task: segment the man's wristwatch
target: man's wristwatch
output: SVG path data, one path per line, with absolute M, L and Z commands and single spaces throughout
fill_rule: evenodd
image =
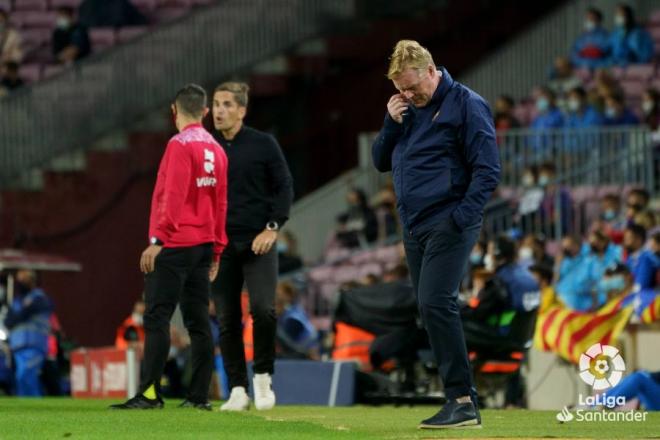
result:
M 163 244 L 163 242 L 155 236 L 150 238 L 150 243 L 153 245 L 162 246 Z
M 270 231 L 275 231 L 275 232 L 279 231 L 279 224 L 275 221 L 269 221 L 266 226 L 266 229 Z

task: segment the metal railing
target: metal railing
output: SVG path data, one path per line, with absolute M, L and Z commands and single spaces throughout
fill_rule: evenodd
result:
M 353 16 L 353 0 L 225 0 L 218 4 L 201 9 L 171 24 L 160 27 L 136 41 L 84 60 L 51 79 L 37 84 L 0 101 L 0 185 L 7 184 L 24 172 L 68 151 L 88 148 L 95 139 L 115 129 L 128 125 L 169 102 L 178 88 L 191 81 L 209 86 L 220 79 L 243 71 L 257 62 L 289 48 L 305 39 L 316 36 L 337 22 Z

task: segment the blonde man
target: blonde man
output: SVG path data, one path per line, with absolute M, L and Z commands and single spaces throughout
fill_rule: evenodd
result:
M 472 90 L 453 80 L 445 68 L 436 66 L 430 53 L 416 41 L 402 40 L 397 43 L 391 56 L 388 77 L 398 92 L 389 98 L 384 124 L 372 148 L 374 164 L 380 172 L 392 171 L 399 211 L 403 226 L 403 241 L 419 307 L 444 384 L 447 402 L 437 414 L 421 423 L 420 428 L 446 428 L 481 425 L 457 301 L 458 288 L 470 253 L 479 235 L 485 205 L 499 182 L 500 166 L 492 117 L 487 102 Z

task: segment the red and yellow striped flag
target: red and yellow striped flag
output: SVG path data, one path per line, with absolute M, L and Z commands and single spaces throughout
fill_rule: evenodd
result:
M 578 363 L 580 355 L 592 345 L 598 343 L 607 345 L 617 340 L 634 311 L 632 306 L 622 307 L 623 296 L 611 300 L 595 312 L 580 312 L 569 309 L 561 303 L 557 302 L 539 311 L 534 338 L 534 345 L 538 350 L 554 352 L 565 359 L 576 364 Z
M 641 321 L 645 324 L 650 324 L 659 319 L 660 319 L 660 296 L 656 296 L 651 303 L 642 310 L 640 315 Z

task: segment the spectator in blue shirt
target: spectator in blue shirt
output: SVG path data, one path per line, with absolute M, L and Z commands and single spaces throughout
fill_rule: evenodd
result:
M 560 128 L 564 126 L 564 118 L 556 103 L 556 95 L 553 91 L 546 87 L 542 87 L 536 101 L 536 107 L 538 114 L 534 119 L 532 123 L 532 128 L 541 129 Z
M 581 87 L 575 87 L 569 92 L 567 104 L 568 114 L 566 120 L 566 128 L 584 128 L 600 126 L 604 124 L 604 117 L 592 106 L 588 104 L 586 91 Z
M 651 61 L 654 53 L 654 41 L 648 32 L 637 24 L 632 8 L 628 5 L 620 4 L 617 8 L 614 19 L 615 27 L 611 35 L 610 43 L 612 48 L 610 60 L 611 65 L 625 66 L 632 63 L 647 63 Z
M 643 226 L 635 224 L 630 224 L 626 229 L 624 233 L 623 244 L 627 254 L 626 263 L 632 272 L 635 279 L 635 283 L 642 289 L 656 288 L 656 273 L 660 267 L 660 260 L 657 255 L 647 249 L 643 249 L 646 239 L 646 231 Z
M 538 114 L 532 122 L 531 127 L 537 132 L 532 137 L 533 147 L 536 152 L 545 152 L 555 146 L 563 143 L 558 134 L 547 130 L 560 128 L 564 126 L 564 117 L 561 111 L 556 104 L 556 96 L 554 92 L 546 87 L 541 87 L 536 102 L 536 107 Z
M 586 12 L 586 17 L 584 23 L 584 31 L 577 39 L 574 43 L 571 52 L 571 61 L 574 66 L 593 69 L 606 65 L 610 49 L 610 36 L 607 30 L 602 27 L 603 16 L 601 11 L 595 8 L 589 8 Z
M 629 108 L 625 107 L 624 101 L 622 96 L 618 94 L 611 94 L 605 97 L 605 125 L 612 126 L 638 125 L 640 121 L 638 118 Z

